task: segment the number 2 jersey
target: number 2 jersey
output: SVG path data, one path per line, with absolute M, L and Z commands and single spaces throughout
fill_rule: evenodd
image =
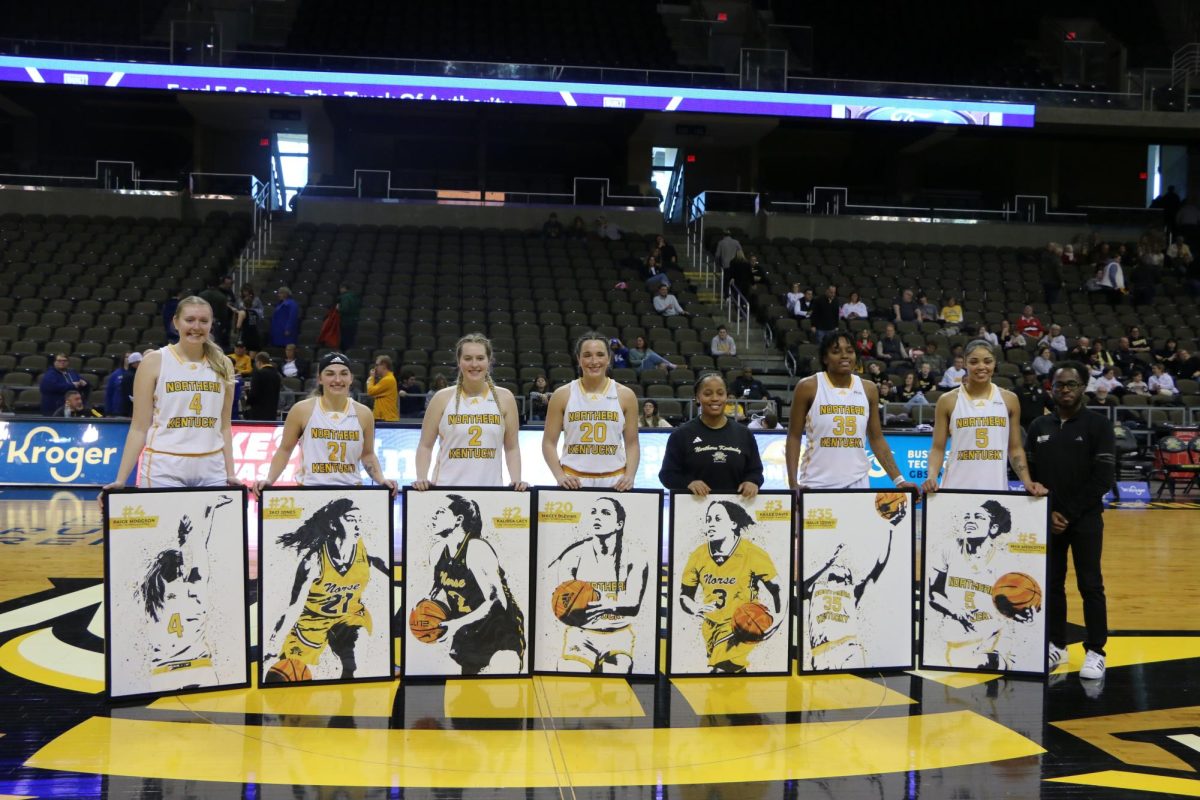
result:
M 489 388 L 484 396 L 468 396 L 458 390 L 449 398 L 439 424 L 440 443 L 432 482 L 438 486 L 500 486 L 504 484 L 503 459 L 505 429 L 503 416 L 493 389 Z
M 458 629 L 451 644 L 450 656 L 463 668 L 464 674 L 477 674 L 487 666 L 495 653 L 508 650 L 516 652 L 521 659 L 523 668 L 526 645 L 524 615 L 517 605 L 510 589 L 502 566 L 497 565 L 497 575 L 503 597 L 492 603 L 484 618 Z M 453 554 L 448 547 L 443 547 L 434 569 L 435 595 L 437 590 L 444 591 L 452 620 L 462 617 L 489 601 L 466 562 L 468 548 L 472 546 L 493 549 L 490 544 L 482 540 L 465 538 Z
M 345 409 L 339 412 L 327 408 L 323 397 L 317 397 L 308 423 L 301 435 L 301 466 L 296 476 L 298 485 L 321 486 L 355 486 L 361 484 L 360 467 L 364 437 L 354 401 L 347 401 Z
M 146 449 L 152 453 L 187 456 L 201 456 L 221 453 L 223 446 L 223 438 L 220 421 L 226 392 L 229 388 L 219 377 L 207 361 L 195 362 L 185 360 L 177 352 L 174 346 L 169 345 L 160 349 L 161 365 L 154 393 L 154 411 L 146 442 Z
M 559 462 L 568 475 L 591 479 L 618 478 L 624 474 L 626 459 L 624 443 L 624 413 L 620 404 L 617 383 L 609 378 L 602 392 L 592 393 L 585 392 L 579 379 L 571 381 L 563 421 L 564 443 Z
M 850 375 L 850 387 L 843 388 L 834 386 L 825 372 L 816 374 L 817 391 L 806 418 L 805 431 L 806 441 L 797 476 L 798 484 L 807 489 L 864 488 L 868 486 L 870 464 L 866 451 L 867 426 L 871 410 L 861 377 Z
M 1008 473 L 1009 413 L 1000 389 L 992 384 L 986 398 L 971 398 L 962 386 L 955 391 L 957 395 L 950 419 L 949 454 L 941 485 L 942 488 L 1008 491 Z

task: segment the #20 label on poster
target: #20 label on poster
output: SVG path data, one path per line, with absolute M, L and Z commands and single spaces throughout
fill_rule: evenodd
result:
M 393 613 L 391 496 L 386 488 L 365 487 L 309 488 L 265 488 L 260 503 L 259 575 L 260 685 L 271 686 L 310 682 L 388 680 L 394 676 L 391 627 Z

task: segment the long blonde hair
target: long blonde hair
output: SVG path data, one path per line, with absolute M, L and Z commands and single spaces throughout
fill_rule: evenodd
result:
M 221 381 L 227 384 L 233 384 L 234 380 L 232 363 L 222 350 L 212 339 L 210 335 L 203 344 L 203 354 L 205 359 Z M 210 303 L 202 297 L 193 295 L 181 299 L 177 307 L 173 319 L 178 330 L 179 322 L 184 306 L 201 305 L 208 307 L 215 325 L 215 312 Z
M 456 363 L 461 359 L 464 346 L 468 344 L 478 344 L 483 346 L 489 363 L 489 367 L 486 377 L 486 381 L 493 398 L 496 399 L 496 391 L 491 372 L 491 364 L 493 357 L 492 345 L 489 339 L 481 333 L 475 332 L 466 334 L 457 341 L 455 350 L 456 358 Z M 461 384 L 462 378 L 460 369 L 456 372 L 455 389 L 455 413 L 459 411 L 462 392 Z

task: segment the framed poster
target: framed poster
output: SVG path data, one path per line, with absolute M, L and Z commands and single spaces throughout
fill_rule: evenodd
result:
M 915 525 L 914 496 L 901 491 L 849 490 L 808 491 L 801 493 L 799 601 L 801 672 L 909 670 L 914 666 L 914 623 Z
M 530 587 L 533 541 L 531 523 L 532 493 L 507 490 L 462 488 L 418 490 L 404 489 L 404 642 L 402 650 L 402 673 L 404 677 L 525 676 L 531 673 L 529 650 L 531 640 Z
M 538 673 L 654 675 L 657 668 L 662 499 L 661 490 L 614 491 L 605 489 L 538 489 L 533 496 L 537 514 L 535 566 L 533 668 Z
M 327 682 L 392 679 L 394 673 L 391 626 L 393 613 L 392 570 L 392 499 L 386 487 L 290 487 L 264 489 L 259 506 L 259 627 L 261 643 L 260 686 L 282 686 L 297 682 Z
M 922 668 L 1015 673 L 1045 674 L 1047 655 L 1047 633 L 1044 603 L 1049 522 L 1049 499 L 1014 493 L 943 490 L 926 497 L 924 514 L 922 654 Z
M 107 492 L 104 497 L 105 560 L 106 690 L 111 699 L 180 693 L 188 691 L 245 687 L 250 684 L 249 648 L 248 555 L 245 490 L 233 487 L 214 489 L 135 489 Z
M 671 547 L 669 557 L 667 672 L 671 675 L 732 674 L 786 675 L 790 673 L 794 542 L 792 519 L 794 496 L 788 491 L 760 492 L 752 501 L 737 495 L 710 495 L 704 498 L 678 492 L 671 495 Z

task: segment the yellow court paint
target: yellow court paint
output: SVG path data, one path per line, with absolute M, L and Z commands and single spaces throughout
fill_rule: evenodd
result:
M 1200 636 L 1147 636 L 1143 637 L 1111 637 L 1105 645 L 1106 657 L 1106 667 L 1110 669 L 1118 667 L 1200 657 Z M 1082 644 L 1068 645 L 1069 660 L 1066 669 L 1071 672 L 1076 672 L 1081 668 L 1085 653 Z
M 469 680 L 446 680 L 444 691 L 444 716 L 448 718 L 539 718 L 543 715 L 539 709 L 532 681 L 526 677 L 509 679 Z
M 495 731 L 433 730 L 370 730 L 216 725 L 91 717 L 40 750 L 25 765 L 44 769 L 193 780 L 325 785 L 455 787 L 541 787 L 561 785 L 560 780 L 581 786 L 726 783 L 743 781 L 748 774 L 764 781 L 935 769 L 1030 756 L 1045 752 L 1039 745 L 975 713 L 960 711 L 912 717 L 782 725 L 623 730 Z
M 303 685 L 269 689 L 241 689 L 159 698 L 148 706 L 153 709 L 188 711 L 204 713 L 231 713 L 291 716 L 338 716 L 387 718 L 391 716 L 395 696 L 400 684 L 396 681 L 388 682 L 322 685 Z
M 857 676 L 840 674 L 768 677 L 684 678 L 672 679 L 673 685 L 684 697 L 697 715 L 713 715 L 813 711 L 904 705 L 914 703 L 911 699 L 880 684 Z
M 1003 676 L 996 673 L 974 673 L 934 670 L 926 670 L 918 669 L 908 671 L 908 673 L 955 689 L 967 688 L 989 682 Z
M 1200 797 L 1200 779 L 1154 775 L 1116 770 L 1109 770 L 1092 773 L 1047 779 L 1050 782 L 1168 794 L 1187 797 Z
M 544 709 L 549 716 L 583 718 L 645 717 L 645 711 L 629 683 L 624 678 L 584 678 L 560 676 L 539 676 L 534 679 L 542 693 Z
M 103 692 L 105 688 L 103 678 L 104 672 L 103 655 L 64 644 L 54 636 L 52 629 L 42 628 L 14 638 L 0 646 L 0 668 L 23 679 L 71 691 L 94 694 Z M 69 664 L 75 671 L 70 673 L 54 669 L 46 664 Z

